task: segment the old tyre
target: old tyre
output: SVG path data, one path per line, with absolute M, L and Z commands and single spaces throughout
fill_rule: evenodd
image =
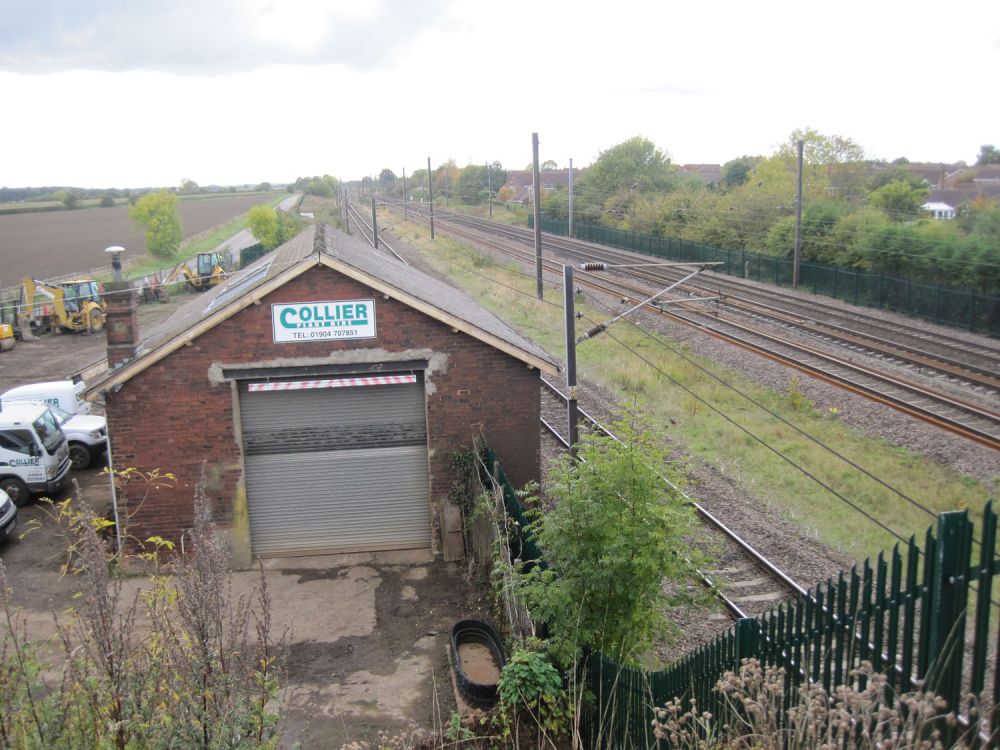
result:
M 0 480 L 0 489 L 4 490 L 15 505 L 19 507 L 24 505 L 30 500 L 30 492 L 26 484 L 16 477 L 7 477 Z
M 69 457 L 71 462 L 72 468 L 76 470 L 85 469 L 90 466 L 92 458 L 89 448 L 85 445 L 81 443 L 70 443 L 69 448 Z
M 503 645 L 499 635 L 493 627 L 484 622 L 476 620 L 463 620 L 453 626 L 451 634 L 450 651 L 455 670 L 457 686 L 464 700 L 471 706 L 485 709 L 490 708 L 497 703 L 497 682 L 484 683 L 475 681 L 463 670 L 458 648 L 465 644 L 478 644 L 484 646 L 490 651 L 498 673 L 502 670 L 506 662 Z
M 88 332 L 92 334 L 99 332 L 104 328 L 104 314 L 98 310 L 93 310 L 88 318 Z

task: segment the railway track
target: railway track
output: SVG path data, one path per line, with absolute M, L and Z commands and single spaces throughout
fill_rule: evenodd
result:
M 712 277 L 711 285 L 685 286 L 692 296 L 673 300 L 679 303 L 670 307 L 651 305 L 646 310 L 743 348 L 994 449 L 1000 449 L 1000 409 L 996 406 L 1000 387 L 996 374 L 1000 366 L 1000 349 L 995 359 L 988 344 L 971 350 L 962 349 L 959 338 L 935 335 L 935 351 L 917 350 L 913 345 L 899 346 L 871 331 L 836 330 L 836 325 L 823 327 L 815 314 L 810 319 L 777 307 L 770 289 L 767 300 L 735 298 L 717 286 L 718 277 Z M 619 273 L 595 275 L 577 271 L 577 285 L 599 293 L 614 295 L 632 304 L 677 279 L 677 271 L 629 268 L 627 277 Z M 533 253 L 524 247 L 524 230 L 447 214 L 435 216 L 451 233 L 533 264 Z M 577 262 L 635 263 L 645 257 L 574 241 L 553 241 L 547 237 L 543 246 Z M 699 297 L 721 295 L 726 298 L 709 313 L 700 308 Z M 542 260 L 546 271 L 561 275 L 561 265 L 551 260 Z M 920 375 L 924 370 L 933 371 L 933 378 Z M 760 311 L 775 308 L 766 315 Z M 884 324 L 881 333 L 890 331 Z
M 347 206 L 347 213 L 348 221 L 354 224 L 361 233 L 362 237 L 370 244 L 374 247 L 378 247 L 383 248 L 405 265 L 409 265 L 385 240 L 379 231 L 378 242 L 377 246 L 374 237 L 375 232 L 372 227 L 354 206 L 350 199 L 348 193 Z
M 704 507 L 681 491 L 682 494 L 717 539 L 718 554 L 714 570 L 699 571 L 703 583 L 719 600 L 733 619 L 751 617 L 769 610 L 785 599 L 796 594 L 807 594 L 806 589 Z M 562 449 L 569 447 L 565 434 L 566 397 L 559 387 L 542 378 L 543 390 L 541 424 Z M 613 433 L 585 411 L 581 410 L 579 415 L 591 428 L 617 440 Z M 677 489 L 667 478 L 664 482 Z
M 941 373 L 994 391 L 1000 391 L 1000 347 L 926 329 L 899 321 L 891 322 L 879 317 L 826 302 L 820 295 L 807 300 L 774 287 L 766 288 L 766 301 L 761 300 L 760 285 L 709 271 L 707 275 L 684 287 L 708 295 L 725 294 L 727 307 L 740 310 L 776 324 L 800 329 L 810 335 L 818 336 L 850 348 Z M 543 247 L 583 260 L 603 260 L 608 262 L 634 263 L 649 256 L 556 236 L 543 235 Z M 524 244 L 534 243 L 531 229 L 506 225 L 456 214 L 445 214 L 437 217 L 440 221 L 455 223 L 483 232 L 502 235 Z M 668 283 L 679 278 L 678 273 L 669 269 L 647 270 L 630 274 L 653 281 Z

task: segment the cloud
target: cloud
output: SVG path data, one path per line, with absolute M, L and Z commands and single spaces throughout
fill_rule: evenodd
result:
M 187 75 L 232 73 L 272 65 L 320 65 L 339 64 L 358 69 L 374 69 L 388 62 L 423 30 L 440 22 L 450 0 L 260 0 L 93 0 L 84 3 L 71 0 L 0 0 L 0 70 L 18 73 L 51 73 L 72 70 L 125 71 L 155 71 Z

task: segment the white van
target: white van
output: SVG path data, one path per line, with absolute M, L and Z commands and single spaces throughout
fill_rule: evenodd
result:
M 62 380 L 28 384 L 11 389 L 0 395 L 0 406 L 5 411 L 9 402 L 18 401 L 39 401 L 58 406 L 64 411 L 73 414 L 90 414 L 90 403 L 82 398 L 87 386 L 83 381 Z
M 53 494 L 66 484 L 71 465 L 69 454 L 68 442 L 52 412 L 45 406 L 33 403 L 11 403 L 5 405 L 0 415 L 0 486 L 17 506 L 23 506 L 33 494 Z

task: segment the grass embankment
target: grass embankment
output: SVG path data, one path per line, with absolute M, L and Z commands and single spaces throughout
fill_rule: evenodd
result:
M 528 218 L 532 210 L 530 206 L 511 206 L 501 203 L 494 203 L 492 218 L 489 214 L 489 204 L 468 205 L 452 201 L 447 207 L 442 203 L 435 201 L 435 212 L 453 213 L 466 215 L 482 219 L 488 219 L 504 224 L 526 226 Z M 417 202 L 416 206 L 426 208 L 427 204 Z
M 662 336 L 654 338 L 622 320 L 607 333 L 580 345 L 577 356 L 580 375 L 654 415 L 681 447 L 738 481 L 748 491 L 803 528 L 806 533 L 859 559 L 890 547 L 897 540 L 714 411 L 713 406 L 902 536 L 921 535 L 934 520 L 892 492 L 699 370 L 698 366 L 718 376 L 898 490 L 936 512 L 968 508 L 977 516 L 989 493 L 982 483 L 943 467 L 922 456 L 858 432 L 831 413 L 821 413 L 800 395 L 790 374 L 788 392 L 773 392 L 709 361 L 692 356 L 683 347 Z M 564 354 L 562 290 L 545 288 L 545 304 L 534 299 L 534 275 L 521 273 L 514 262 L 503 265 L 442 234 L 431 244 L 426 227 L 402 221 L 394 229 L 424 251 L 428 260 L 481 303 L 558 357 Z M 580 303 L 577 309 L 585 315 L 577 334 L 586 329 L 586 319 L 601 321 L 612 317 L 612 313 Z M 691 362 L 664 347 L 661 342 L 684 354 Z

